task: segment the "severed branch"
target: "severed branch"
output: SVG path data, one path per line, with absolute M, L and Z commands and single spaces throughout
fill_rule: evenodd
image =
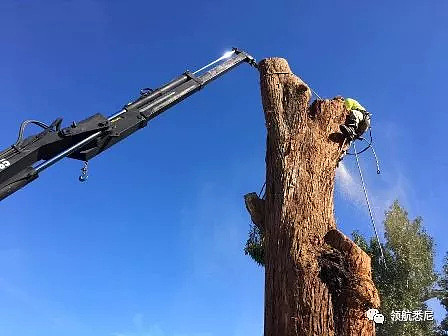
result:
M 252 192 L 244 195 L 245 204 L 248 211 L 251 217 L 252 222 L 257 226 L 261 233 L 265 232 L 264 231 L 265 204 L 264 200 L 259 198 L 256 192 Z

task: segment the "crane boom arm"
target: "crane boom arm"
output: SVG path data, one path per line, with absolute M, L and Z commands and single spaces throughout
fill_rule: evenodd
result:
M 13 145 L 0 153 L 0 201 L 36 179 L 41 172 L 66 157 L 79 160 L 87 161 L 147 125 L 149 121 L 196 92 L 206 85 L 242 63 L 246 62 L 256 67 L 255 59 L 245 52 L 234 48 L 233 51 L 193 73 L 188 71 L 175 79 L 155 90 L 150 90 L 141 94 L 139 98 L 123 107 L 123 109 L 108 118 L 100 114 L 96 114 L 84 120 L 61 129 L 62 118 L 58 118 L 49 126 L 33 120 L 28 120 L 22 124 L 17 142 Z M 28 123 L 36 124 L 45 129 L 41 132 L 23 139 L 23 132 Z M 201 71 L 220 61 L 223 61 L 206 72 Z

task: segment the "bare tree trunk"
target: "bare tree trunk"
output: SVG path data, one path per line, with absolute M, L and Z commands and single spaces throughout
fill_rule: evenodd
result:
M 333 200 L 335 171 L 340 149 L 339 124 L 343 123 L 348 112 L 344 107 L 342 99 L 317 101 L 309 108 L 310 91 L 306 84 L 292 73 L 286 60 L 279 58 L 261 60 L 259 65 L 261 92 L 267 130 L 266 177 L 266 199 L 262 208 L 264 217 L 263 221 L 265 264 L 265 336 L 291 336 L 374 335 L 374 324 L 365 317 L 365 310 L 379 306 L 378 294 L 371 280 L 370 267 L 370 258 L 350 240 L 336 230 Z

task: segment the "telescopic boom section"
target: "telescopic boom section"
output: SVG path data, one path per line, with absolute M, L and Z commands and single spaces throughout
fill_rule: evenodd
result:
M 255 59 L 245 52 L 234 48 L 231 52 L 227 52 L 224 56 L 205 66 L 193 73 L 188 71 L 161 87 L 149 93 L 144 93 L 136 100 L 126 105 L 122 110 L 107 118 L 100 114 L 96 114 L 80 122 L 61 129 L 61 119 L 58 119 L 49 126 L 42 123 L 37 124 L 44 129 L 41 133 L 22 139 L 23 128 L 28 122 L 23 123 L 17 142 L 9 148 L 0 153 L 0 201 L 37 178 L 39 173 L 66 157 L 87 161 L 147 125 L 148 121 L 152 119 L 196 92 L 206 85 L 242 63 L 246 62 L 256 67 Z M 206 72 L 212 65 L 216 65 Z

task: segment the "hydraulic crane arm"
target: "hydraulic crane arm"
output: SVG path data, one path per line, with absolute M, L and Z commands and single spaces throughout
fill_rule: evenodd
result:
M 193 73 L 188 71 L 170 82 L 155 90 L 148 90 L 142 93 L 138 99 L 124 106 L 122 110 L 107 118 L 100 114 L 96 114 L 78 123 L 73 123 L 70 127 L 61 128 L 62 118 L 57 119 L 49 126 L 43 123 L 31 119 L 21 124 L 18 141 L 13 145 L 0 153 L 0 201 L 39 177 L 39 173 L 66 157 L 83 161 L 87 161 L 138 130 L 146 126 L 149 121 L 199 90 L 206 85 L 243 62 L 256 66 L 254 58 L 243 51 L 235 48 L 222 57 Z M 43 128 L 42 132 L 23 139 L 23 133 L 25 128 L 30 122 Z M 219 63 L 208 71 L 203 70 Z

